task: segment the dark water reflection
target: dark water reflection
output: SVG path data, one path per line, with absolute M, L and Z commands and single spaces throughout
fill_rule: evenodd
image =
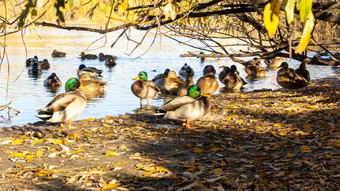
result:
M 8 94 L 8 98 L 6 101 L 7 67 L 7 63 L 2 64 L 0 74 L 0 105 L 13 101 L 11 106 L 21 112 L 17 116 L 11 113 L 11 118 L 7 115 L 7 111 L 0 111 L 0 127 L 16 125 L 22 125 L 39 121 L 36 117 L 36 111 L 44 106 L 56 95 L 65 92 L 64 88 L 64 84 L 69 78 L 77 76 L 76 71 L 80 64 L 95 67 L 104 71 L 101 79 L 107 82 L 107 86 L 103 89 L 106 91 L 98 95 L 90 95 L 86 109 L 76 119 L 96 118 L 127 113 L 139 109 L 139 99 L 132 94 L 130 87 L 139 71 L 146 71 L 150 79 L 169 68 L 178 72 L 185 62 L 196 71 L 192 81 L 196 82 L 198 78 L 202 76 L 204 66 L 210 64 L 215 66 L 218 74 L 224 65 L 230 66 L 234 64 L 238 67 L 241 77 L 245 79 L 247 83 L 242 91 L 251 91 L 257 89 L 276 89 L 280 87 L 276 82 L 276 71 L 268 71 L 265 78 L 247 79 L 243 66 L 233 62 L 228 58 L 217 60 L 212 60 L 206 59 L 204 63 L 197 58 L 182 58 L 178 56 L 189 51 L 194 52 L 198 52 L 168 39 L 163 38 L 157 41 L 147 53 L 142 57 L 136 58 L 144 53 L 149 47 L 153 40 L 153 35 L 144 39 L 144 45 L 137 49 L 131 57 L 127 56 L 133 49 L 135 45 L 121 39 L 114 48 L 110 48 L 110 42 L 103 47 L 104 41 L 98 41 L 89 48 L 95 50 L 86 53 L 97 54 L 101 52 L 118 56 L 117 65 L 111 68 L 105 66 L 105 62 L 101 62 L 98 60 L 86 60 L 82 61 L 79 57 L 80 52 L 84 51 L 91 43 L 101 37 L 101 35 L 83 32 L 65 31 L 54 29 L 45 29 L 36 28 L 40 37 L 39 39 L 35 33 L 26 35 L 25 40 L 28 52 L 28 57 L 38 56 L 40 60 L 47 58 L 51 66 L 50 70 L 44 70 L 42 75 L 34 76 L 29 75 L 25 66 L 26 55 L 23 43 L 17 40 L 21 38 L 18 34 L 9 36 L 7 40 L 8 47 L 7 49 L 10 61 L 10 76 Z M 313 66 L 307 65 L 313 79 L 336 75 L 340 75 L 327 66 Z M 54 71 L 62 82 L 63 86 L 52 89 L 43 86 L 43 81 Z M 159 97 L 150 101 L 150 105 L 154 107 L 160 106 L 174 98 L 161 95 Z M 54 49 L 61 51 L 67 52 L 66 58 L 52 58 L 51 54 Z M 121 31 L 108 34 L 107 39 L 113 40 L 119 35 Z M 135 32 L 134 40 L 142 39 L 144 33 Z M 220 89 L 217 93 L 228 93 L 231 91 L 226 91 L 220 82 Z M 299 62 L 293 61 L 289 65 L 294 69 L 298 67 Z M 143 106 L 146 106 L 146 100 L 143 100 Z M 252 58 L 244 58 L 244 60 L 248 60 Z M 14 80 L 19 76 L 19 80 Z

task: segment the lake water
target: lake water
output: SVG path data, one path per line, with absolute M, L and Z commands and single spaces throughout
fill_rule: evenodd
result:
M 110 33 L 104 39 L 102 35 L 88 32 L 68 31 L 46 28 L 37 28 L 36 31 L 27 31 L 24 38 L 27 49 L 27 58 L 37 55 L 40 61 L 45 58 L 49 60 L 51 67 L 49 70 L 44 70 L 42 75 L 35 77 L 29 76 L 25 64 L 26 57 L 25 53 L 25 49 L 19 33 L 8 36 L 7 41 L 7 50 L 10 66 L 9 84 L 8 91 L 8 97 L 6 100 L 6 90 L 8 74 L 8 66 L 6 58 L 1 66 L 0 75 L 0 105 L 12 102 L 10 106 L 15 109 L 21 111 L 17 116 L 12 113 L 9 117 L 6 109 L 0 112 L 0 127 L 16 125 L 23 125 L 40 121 L 40 119 L 36 118 L 37 110 L 44 107 L 54 96 L 64 91 L 64 83 L 71 77 L 77 77 L 76 71 L 80 64 L 91 66 L 104 70 L 102 74 L 102 80 L 107 82 L 108 84 L 105 88 L 106 93 L 98 98 L 91 98 L 86 108 L 75 120 L 90 118 L 98 118 L 115 115 L 130 113 L 139 108 L 139 99 L 133 95 L 130 89 L 133 80 L 137 75 L 139 71 L 146 71 L 150 79 L 167 68 L 177 72 L 184 63 L 188 63 L 195 71 L 194 81 L 201 77 L 204 66 L 208 64 L 214 65 L 217 71 L 216 77 L 221 70 L 220 66 L 227 65 L 229 66 L 236 63 L 227 58 L 211 60 L 207 60 L 202 64 L 198 58 L 189 57 L 183 58 L 178 56 L 189 51 L 196 53 L 200 51 L 185 46 L 164 37 L 158 37 L 152 47 L 149 49 L 150 45 L 153 41 L 154 33 L 146 37 L 142 46 L 138 47 L 131 56 L 127 56 L 134 48 L 136 44 L 129 42 L 124 38 L 120 39 L 116 45 L 112 48 L 110 46 L 122 31 Z M 248 83 L 243 91 L 250 91 L 257 89 L 269 88 L 274 89 L 280 88 L 276 81 L 276 71 L 270 71 L 266 74 L 266 78 L 262 78 L 251 81 L 245 78 L 246 74 L 242 65 L 236 64 L 241 76 L 246 79 Z M 118 56 L 117 65 L 111 69 L 105 67 L 104 63 L 97 60 L 88 60 L 82 61 L 79 57 L 80 51 L 84 51 L 89 47 L 86 53 L 97 54 L 101 52 Z M 313 79 L 337 75 L 329 66 L 315 66 L 307 65 Z M 62 81 L 63 86 L 58 89 L 54 92 L 43 86 L 43 81 L 54 71 Z M 61 51 L 68 52 L 65 58 L 52 58 L 51 54 L 54 49 Z M 131 31 L 131 38 L 139 42 L 142 38 L 144 33 L 136 31 Z M 163 97 L 149 101 L 152 106 L 161 106 L 163 103 Z M 300 63 L 296 61 L 291 61 L 290 67 L 296 69 Z M 146 105 L 146 100 L 144 100 L 142 105 Z M 241 58 L 246 60 L 252 58 Z

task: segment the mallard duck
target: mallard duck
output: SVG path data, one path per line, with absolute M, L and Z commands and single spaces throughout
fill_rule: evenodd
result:
M 208 99 L 209 95 L 204 94 L 197 85 L 194 85 L 188 88 L 187 96 L 176 97 L 175 99 L 171 101 L 159 108 L 161 110 L 166 111 L 164 118 L 169 119 L 182 120 L 186 120 L 186 123 L 182 124 L 184 125 L 189 129 L 193 129 L 197 127 L 191 127 L 189 121 L 195 120 L 199 119 L 204 116 L 210 111 L 211 105 Z
M 165 92 L 166 90 L 164 88 L 164 82 L 166 77 L 167 77 L 170 70 L 170 69 L 167 68 L 164 72 L 164 73 L 159 74 L 154 77 L 151 81 L 162 91 L 160 92 Z
M 140 106 L 142 109 L 142 99 L 147 99 L 147 108 L 149 108 L 149 99 L 157 97 L 157 96 L 160 91 L 160 90 L 152 81 L 148 81 L 147 73 L 143 71 L 141 72 L 139 72 L 138 76 L 132 80 L 136 80 L 131 86 L 131 90 L 135 96 L 139 97 L 140 99 Z
M 281 64 L 281 63 L 286 59 L 282 57 L 280 58 L 266 59 L 265 62 L 266 66 L 267 64 L 267 69 L 275 70 L 278 69 Z
M 42 74 L 42 70 L 40 66 L 39 66 L 37 62 L 34 62 L 33 65 L 32 63 L 28 69 L 28 74 L 31 75 L 38 75 Z
M 201 57 L 200 58 L 201 62 L 204 62 L 205 61 L 205 57 L 203 56 Z M 198 54 L 202 55 L 206 54 L 202 51 Z
M 38 111 L 37 117 L 47 122 L 54 123 L 64 122 L 69 121 L 69 127 L 71 127 L 71 120 L 78 116 L 85 108 L 87 103 L 86 98 L 82 91 L 77 88 L 82 88 L 80 83 L 77 78 L 71 78 L 66 82 L 65 87 L 66 93 L 59 94 L 55 97 L 43 108 Z
M 277 77 L 276 79 L 278 84 L 284 88 L 291 89 L 296 89 L 304 87 L 308 85 L 308 81 L 303 77 L 302 77 L 294 72 L 294 70 L 288 67 L 288 63 L 287 62 L 283 62 L 280 66 L 279 68 L 280 68 L 277 73 Z
M 204 76 L 198 79 L 196 83 L 201 90 L 202 91 L 206 94 L 211 95 L 218 90 L 219 86 L 215 76 L 214 75 L 216 72 L 215 68 L 211 65 L 206 65 L 203 71 L 204 75 Z
M 300 65 L 298 69 L 295 70 L 295 73 L 306 79 L 306 80 L 309 84 L 310 80 L 310 74 L 306 67 L 306 61 L 303 61 Z
M 86 54 L 83 52 L 82 51 L 80 55 L 82 60 L 89 59 L 97 59 L 98 56 L 94 54 Z
M 99 52 L 99 61 L 105 61 L 109 59 L 109 58 L 113 58 L 111 59 L 115 60 L 117 59 L 117 56 L 107 55 L 105 55 L 105 54 L 101 52 L 100 54 Z
M 248 76 L 253 77 L 263 77 L 267 71 L 266 69 L 256 64 L 248 64 L 247 66 L 246 64 L 245 70 L 248 75 Z
M 104 91 L 103 89 L 107 83 L 97 78 L 91 77 L 89 74 L 85 73 L 79 76 L 79 80 L 81 84 L 81 86 L 86 88 L 86 90 L 83 90 L 85 94 L 87 93 L 91 93 Z
M 186 81 L 184 83 L 179 89 L 177 93 L 177 96 L 183 96 L 187 95 L 187 92 L 190 86 L 194 85 L 194 83 L 192 79 L 192 75 L 187 75 L 186 77 Z
M 43 83 L 45 87 L 58 87 L 62 85 L 61 81 L 60 80 L 56 74 L 57 73 L 52 73 L 49 77 L 45 79 Z
M 32 63 L 37 62 L 38 62 L 38 57 L 36 55 L 32 58 L 30 58 L 26 60 L 26 67 L 30 67 Z
M 230 68 L 227 66 L 223 66 L 223 68 L 221 72 L 220 72 L 218 77 L 221 83 L 223 83 L 224 78 L 228 75 Z
M 186 64 L 188 63 L 185 63 L 181 68 L 179 71 L 179 75 L 186 77 L 188 75 L 194 76 L 192 75 L 194 75 L 194 71 L 191 67 Z
M 184 83 L 183 79 L 181 77 L 177 76 L 176 72 L 172 70 L 173 71 L 169 71 L 167 78 L 165 78 L 164 84 L 164 88 L 169 94 L 173 95 L 177 95 L 178 90 Z
M 64 52 L 62 52 L 55 50 L 54 49 L 51 55 L 53 57 L 65 57 L 66 55 L 66 53 Z
M 93 67 L 87 67 L 83 64 L 81 64 L 78 69 L 77 71 L 78 77 L 85 73 L 89 74 L 90 76 L 95 77 L 101 75 L 101 73 L 104 71 Z
M 246 84 L 246 82 L 241 78 L 237 72 L 237 69 L 235 65 L 232 65 L 230 68 L 229 72 L 221 82 L 223 83 L 228 90 L 237 90 L 241 89 L 244 84 Z
M 112 67 L 116 66 L 116 63 L 113 57 L 109 57 L 105 62 L 105 65 L 108 67 Z
M 215 70 L 214 66 L 210 65 L 206 65 L 203 70 L 203 74 L 204 76 L 209 75 L 215 75 L 216 74 L 216 70 Z
M 38 61 L 38 65 L 42 68 L 40 69 L 46 70 L 50 69 L 50 65 L 47 59 L 43 59 L 43 61 Z

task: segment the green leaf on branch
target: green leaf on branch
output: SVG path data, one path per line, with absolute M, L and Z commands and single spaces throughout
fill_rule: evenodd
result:
M 304 22 L 311 11 L 312 5 L 312 0 L 301 0 L 299 4 L 300 16 L 301 22 Z
M 19 19 L 18 23 L 18 27 L 20 28 L 24 26 L 25 22 L 26 19 L 29 13 L 33 14 L 32 13 L 30 10 L 33 8 L 35 8 L 36 4 L 36 0 L 30 0 L 26 3 L 25 8 L 22 12 Z
M 295 0 L 284 0 L 285 6 L 286 19 L 288 24 L 290 24 L 294 19 L 294 14 L 295 4 Z

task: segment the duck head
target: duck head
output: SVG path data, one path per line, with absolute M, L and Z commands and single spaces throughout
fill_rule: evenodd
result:
M 82 70 L 83 69 L 87 67 L 83 64 L 81 64 L 78 69 L 77 71 Z
M 285 70 L 289 68 L 288 65 L 288 63 L 286 62 L 282 62 L 280 66 L 278 67 L 281 68 L 285 69 Z
M 138 76 L 132 80 L 140 80 L 138 79 L 145 81 L 147 81 L 148 77 L 147 78 L 147 73 L 144 71 L 140 71 L 142 72 L 139 72 Z
M 76 78 L 70 78 L 65 84 L 65 91 L 68 92 L 73 91 L 79 88 L 80 88 L 81 85 L 79 80 Z
M 171 70 L 167 68 L 164 72 L 164 75 L 167 76 L 168 76 L 168 74 L 170 71 Z
M 189 87 L 188 90 L 187 95 L 193 98 L 198 98 L 200 96 L 207 97 L 208 99 L 209 95 L 203 93 L 200 88 L 196 85 L 193 85 Z

